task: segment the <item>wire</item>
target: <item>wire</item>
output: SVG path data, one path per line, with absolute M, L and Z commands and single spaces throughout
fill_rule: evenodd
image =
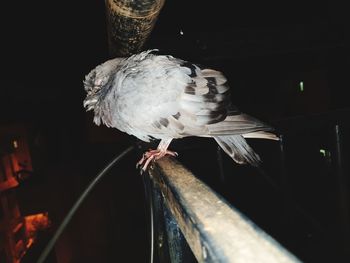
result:
M 143 180 L 145 191 L 145 199 L 149 206 L 148 209 L 149 219 L 150 245 L 150 249 L 149 262 L 152 263 L 154 262 L 154 214 L 153 201 L 153 197 L 152 188 L 149 176 L 147 173 L 143 173 Z
M 125 150 L 121 153 L 116 156 L 105 168 L 100 171 L 98 175 L 94 178 L 75 203 L 74 204 L 68 213 L 65 217 L 61 224 L 56 231 L 54 235 L 49 242 L 41 254 L 37 262 L 38 263 L 43 263 L 46 259 L 52 248 L 60 236 L 67 225 L 70 221 L 77 210 L 82 203 L 90 192 L 110 169 L 125 156 L 129 153 L 135 148 L 134 146 L 130 146 Z

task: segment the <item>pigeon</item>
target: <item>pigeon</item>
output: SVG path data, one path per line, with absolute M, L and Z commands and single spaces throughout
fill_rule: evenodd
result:
M 230 89 L 227 79 L 222 72 L 168 55 L 161 55 L 156 52 L 159 50 L 147 50 L 124 58 L 118 57 L 107 61 L 99 65 L 90 71 L 83 82 L 86 95 L 83 104 L 86 111 L 92 110 L 94 114 L 93 120 L 96 125 L 104 124 L 108 127 L 116 128 L 145 142 L 160 140 L 157 149 L 146 151 L 137 165 L 145 171 L 151 161 L 157 160 L 166 155 L 177 156 L 176 152 L 167 150 L 172 140 L 189 136 L 212 137 L 229 157 L 239 164 L 248 164 L 258 167 L 262 161 L 259 156 L 248 144 L 245 138 L 254 138 L 279 140 L 271 126 L 249 115 L 239 111 L 231 102 Z

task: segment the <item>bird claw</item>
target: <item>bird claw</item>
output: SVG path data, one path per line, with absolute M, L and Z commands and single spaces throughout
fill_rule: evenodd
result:
M 178 155 L 178 153 L 177 152 L 169 151 L 170 150 L 163 151 L 156 149 L 158 150 L 150 150 L 144 153 L 141 159 L 136 163 L 136 167 L 137 169 L 141 167 L 141 173 L 146 171 L 149 165 L 152 161 L 154 161 L 158 160 L 167 155 L 174 156 L 172 157 L 177 157 Z

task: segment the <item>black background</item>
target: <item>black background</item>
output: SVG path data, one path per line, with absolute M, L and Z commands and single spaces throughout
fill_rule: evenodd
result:
M 334 229 L 337 223 L 332 221 L 337 203 L 334 176 L 320 165 L 327 161 L 309 158 L 308 149 L 319 149 L 319 145 L 329 144 L 332 128 L 318 129 L 313 134 L 302 122 L 292 125 L 281 120 L 317 115 L 322 122 L 324 114 L 343 116 L 337 112 L 348 109 L 348 42 L 349 36 L 345 8 L 333 2 L 317 3 L 299 1 L 279 2 L 185 1 L 169 1 L 165 3 L 155 27 L 144 48 L 158 48 L 160 53 L 169 54 L 222 70 L 228 78 L 232 89 L 232 100 L 241 110 L 275 125 L 278 131 L 289 133 L 293 128 L 297 131 L 288 137 L 290 159 L 286 169 L 290 179 L 287 184 L 294 194 L 293 200 L 302 206 L 302 211 L 291 204 L 280 203 L 281 193 L 251 168 L 232 166 L 231 160 L 225 159 L 227 187 L 220 186 L 215 158 L 216 146 L 210 141 L 199 139 L 176 142 L 171 146 L 179 151 L 181 161 L 214 188 L 220 191 L 244 212 L 306 262 L 328 262 L 335 255 L 337 262 L 345 262 L 345 257 L 340 250 L 343 243 Z M 92 115 L 84 112 L 82 103 L 85 96 L 82 81 L 90 70 L 110 57 L 108 50 L 104 1 L 17 1 L 3 3 L 1 9 L 1 42 L 0 125 L 24 124 L 28 129 L 36 176 L 18 190 L 18 195 L 23 215 L 46 210 L 56 226 L 92 177 L 115 155 L 134 139 L 115 130 L 92 125 Z M 93 192 L 60 239 L 56 248 L 58 262 L 147 262 L 148 246 L 146 236 L 142 180 L 133 167 L 139 155 L 135 154 L 114 170 Z M 279 145 L 266 142 L 252 142 L 265 161 L 265 169 L 275 182 L 283 181 L 280 163 L 276 164 L 279 154 Z M 305 93 L 299 93 L 299 81 L 305 82 Z M 311 139 L 317 141 L 314 148 L 307 146 Z M 303 212 L 311 213 L 316 222 Z M 206 149 L 204 157 L 201 149 Z

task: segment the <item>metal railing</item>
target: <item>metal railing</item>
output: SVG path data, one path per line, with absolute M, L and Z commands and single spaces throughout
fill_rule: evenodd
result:
M 242 214 L 173 158 L 163 158 L 156 163 L 144 177 L 147 195 L 149 199 L 150 209 L 152 249 L 151 262 L 242 262 L 246 263 L 266 262 L 270 263 L 279 262 L 301 262 L 297 258 L 284 248 L 275 240 Z

